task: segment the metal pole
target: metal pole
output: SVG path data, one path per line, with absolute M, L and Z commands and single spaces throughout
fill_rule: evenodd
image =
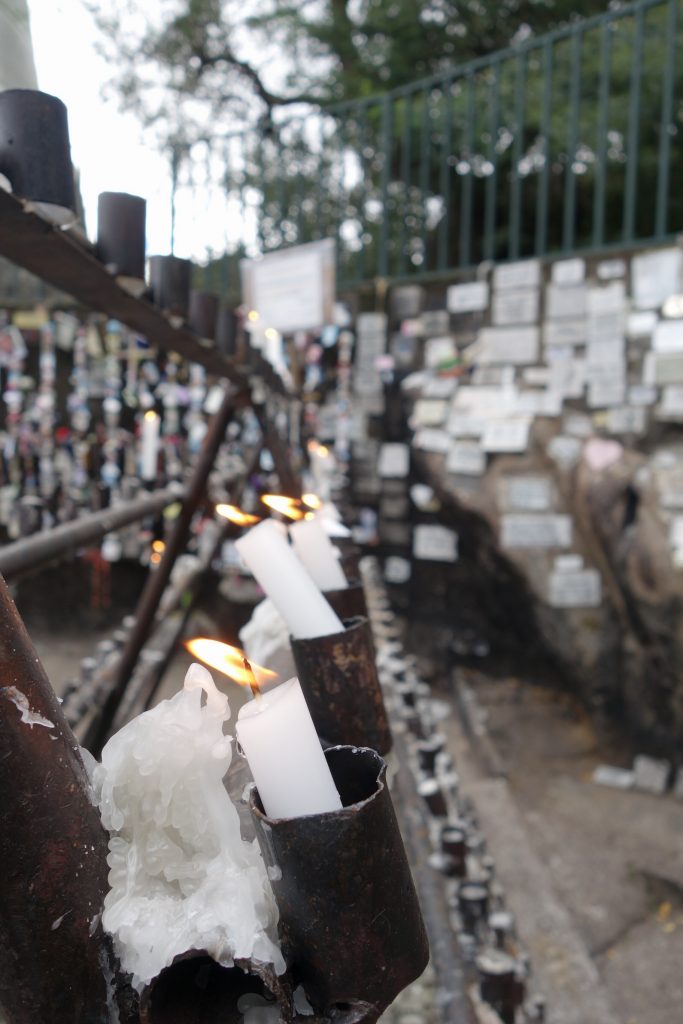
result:
M 115 964 L 99 918 L 107 888 L 107 836 L 89 796 L 88 782 L 79 749 L 4 581 L 0 576 L 0 663 L 3 669 L 0 690 L 0 901 L 0 1003 L 12 1024 L 72 1024 L 76 1020 L 102 1024 L 114 1018 L 133 1024 L 134 1018 L 122 995 L 116 1014 L 119 988 L 112 989 L 111 980 L 115 978 Z
M 85 515 L 47 531 L 15 542 L 0 549 L 0 572 L 6 579 L 41 566 L 48 562 L 66 557 L 77 549 L 129 524 L 157 514 L 169 505 L 182 498 L 182 488 L 173 486 L 105 510 Z
M 136 623 L 129 637 L 116 670 L 116 681 L 102 710 L 99 725 L 93 737 L 92 753 L 98 758 L 108 736 L 117 710 L 158 611 L 159 604 L 177 558 L 186 546 L 193 517 L 205 492 L 207 481 L 233 411 L 234 392 L 226 385 L 222 402 L 211 422 L 179 515 L 159 565 L 153 574 L 149 576 L 135 612 Z

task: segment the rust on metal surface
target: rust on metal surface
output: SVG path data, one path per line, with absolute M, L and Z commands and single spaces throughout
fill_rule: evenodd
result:
M 388 720 L 377 672 L 374 647 L 368 618 L 354 618 L 347 621 L 343 632 L 321 637 L 305 639 L 291 637 L 291 646 L 303 692 L 319 736 L 331 744 L 348 744 L 369 747 L 384 755 L 391 749 L 392 741 Z
M 255 787 L 250 793 L 250 808 L 266 865 L 282 876 L 271 883 L 280 912 L 280 931 L 284 954 L 289 959 L 294 983 L 301 982 L 316 1012 L 344 1023 L 372 1024 L 403 989 L 423 973 L 429 958 L 428 940 L 403 843 L 385 779 L 387 765 L 375 751 L 344 746 L 327 749 L 326 756 L 344 806 L 341 811 L 289 819 L 270 819 L 265 815 Z
M 131 1024 L 136 1018 L 123 991 L 114 994 L 115 965 L 99 919 L 107 887 L 107 836 L 89 796 L 87 778 L 78 747 L 4 581 L 0 577 L 0 794 L 0 1003 L 12 1024 L 71 1024 L 75 1021 L 102 1024 L 113 1019 L 117 998 L 120 1020 Z

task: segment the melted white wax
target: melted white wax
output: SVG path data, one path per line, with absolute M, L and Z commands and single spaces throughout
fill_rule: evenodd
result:
M 11 686 L 2 688 L 2 692 L 16 707 L 19 710 L 22 721 L 32 727 L 35 725 L 48 728 L 54 728 L 54 723 L 36 712 L 31 712 L 27 696 L 15 687 Z
M 123 968 L 131 974 L 138 992 L 178 955 L 191 949 L 205 949 L 217 962 L 230 967 L 237 958 L 249 958 L 272 964 L 278 974 L 286 969 L 276 938 L 277 910 L 258 845 L 242 841 L 238 814 L 222 782 L 232 757 L 232 741 L 223 735 L 223 724 L 230 716 L 227 698 L 217 690 L 208 671 L 195 663 L 188 671 L 182 691 L 129 723 L 104 746 L 101 763 L 93 771 L 93 783 L 103 823 L 110 833 L 108 864 L 110 889 L 104 901 L 103 926 L 113 937 Z M 208 698 L 202 707 L 202 692 Z

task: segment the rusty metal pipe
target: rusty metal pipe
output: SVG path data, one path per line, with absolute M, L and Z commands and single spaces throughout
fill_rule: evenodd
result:
M 54 560 L 66 557 L 80 547 L 99 540 L 107 534 L 150 516 L 156 515 L 166 507 L 182 498 L 182 488 L 168 487 L 128 502 L 80 517 L 49 530 L 15 542 L 0 549 L 0 572 L 6 578 L 14 577 L 21 573 L 37 568 Z
M 338 616 L 343 620 L 358 617 L 368 617 L 368 612 L 364 589 L 362 584 L 358 579 L 350 580 L 347 587 L 323 592 L 326 599 Z
M 4 581 L 0 577 L 0 663 L 3 669 L 0 690 L 0 969 L 0 1003 L 12 1024 L 72 1024 L 76 1022 L 109 1023 L 118 1004 L 120 1020 L 132 1023 L 136 1018 L 127 996 L 116 984 L 116 965 L 98 919 L 107 887 L 107 836 L 89 796 L 88 783 L 78 747 Z
M 374 647 L 368 618 L 359 618 L 346 620 L 344 632 L 313 638 L 290 638 L 291 647 L 303 693 L 320 737 L 332 744 L 348 744 L 369 747 L 384 755 L 391 749 L 392 739 L 376 667 Z
M 342 746 L 328 749 L 325 753 L 344 806 L 340 811 L 289 819 L 271 819 L 265 815 L 256 789 L 252 788 L 249 804 L 258 840 L 267 866 L 279 877 L 271 883 L 280 912 L 280 932 L 285 956 L 290 958 L 294 982 L 301 981 L 314 1010 L 340 1020 L 373 1024 L 400 991 L 422 974 L 429 957 L 428 941 L 405 851 L 386 782 L 386 764 L 374 750 Z
M 189 537 L 192 519 L 205 493 L 207 482 L 233 411 L 234 395 L 230 387 L 226 385 L 221 405 L 212 418 L 183 503 L 181 512 L 176 521 L 160 562 L 155 572 L 149 575 L 136 609 L 135 616 L 136 621 L 122 653 L 116 672 L 116 681 L 104 705 L 97 730 L 92 739 L 92 752 L 98 757 L 109 735 L 116 713 L 145 642 L 150 632 L 158 610 L 160 601 L 177 558 L 185 548 Z

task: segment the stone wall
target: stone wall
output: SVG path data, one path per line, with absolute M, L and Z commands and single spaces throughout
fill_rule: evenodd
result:
M 354 390 L 352 475 L 357 503 L 376 510 L 386 575 L 413 618 L 442 623 L 451 653 L 502 652 L 552 667 L 594 707 L 620 716 L 644 744 L 672 752 L 683 735 L 683 256 L 678 245 L 608 257 L 481 266 L 468 280 L 443 285 L 395 287 L 389 294 L 386 313 L 358 314 Z

